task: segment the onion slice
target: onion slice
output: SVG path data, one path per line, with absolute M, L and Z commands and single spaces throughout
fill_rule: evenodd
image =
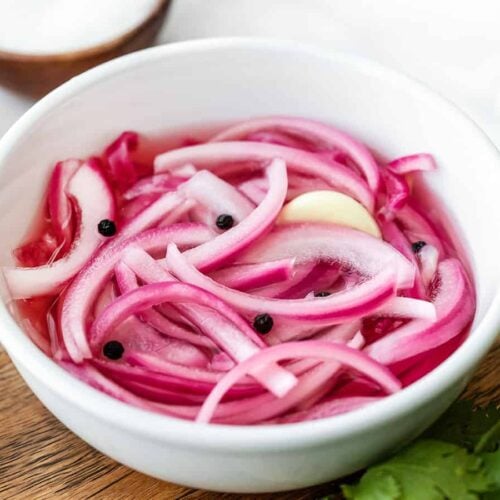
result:
M 190 246 L 199 244 L 211 238 L 213 233 L 205 226 L 194 224 L 179 224 L 163 228 L 144 231 L 140 234 L 123 240 L 114 240 L 100 250 L 85 266 L 75 278 L 66 292 L 62 305 L 60 317 L 60 328 L 63 334 L 64 342 L 71 358 L 75 362 L 80 362 L 85 358 L 90 358 L 91 354 L 87 339 L 87 319 L 93 302 L 99 291 L 113 272 L 114 267 L 121 257 L 124 251 L 129 245 L 134 244 L 148 251 L 158 251 L 165 247 L 169 242 L 174 241 L 179 245 Z
M 247 425 L 264 421 L 282 414 L 328 389 L 335 380 L 342 367 L 338 361 L 323 361 L 312 358 L 305 358 L 295 363 L 306 362 L 310 369 L 300 377 L 298 384 L 283 397 L 278 399 L 269 394 L 264 394 L 238 402 L 225 405 L 224 414 L 231 413 L 216 420 L 220 423 L 235 423 Z M 358 349 L 363 345 L 358 336 L 346 344 L 353 348 Z M 230 405 L 233 411 L 228 413 Z
M 274 159 L 266 170 L 269 181 L 269 191 L 260 205 L 247 217 L 234 227 L 221 234 L 209 242 L 200 245 L 186 253 L 186 257 L 197 267 L 206 271 L 214 270 L 234 258 L 270 229 L 281 209 L 286 195 L 287 185 L 286 163 L 279 159 Z
M 397 288 L 408 288 L 413 285 L 415 277 L 416 267 L 399 252 L 386 242 L 360 231 L 343 226 L 338 226 L 331 224 L 322 224 L 308 223 L 283 225 L 275 228 L 272 233 L 261 239 L 238 260 L 242 263 L 253 263 L 266 262 L 288 258 L 296 258 L 296 265 L 305 263 L 322 261 L 338 263 L 365 276 L 373 276 L 388 268 L 392 268 L 397 275 Z
M 433 245 L 427 244 L 419 251 L 418 255 L 418 259 L 420 263 L 422 281 L 425 287 L 429 286 L 436 273 L 438 267 L 439 259 L 439 252 Z
M 317 404 L 310 409 L 297 411 L 289 414 L 288 415 L 264 422 L 266 424 L 284 424 L 295 423 L 326 418 L 360 409 L 369 404 L 373 403 L 382 399 L 381 397 L 365 396 L 353 396 L 347 397 L 337 398 L 322 402 Z
M 167 336 L 195 345 L 216 350 L 215 344 L 209 339 L 190 330 L 172 321 L 155 309 L 151 308 L 143 311 L 138 317 L 150 326 Z M 115 268 L 115 278 L 119 289 L 122 294 L 126 293 L 139 287 L 136 275 L 132 269 L 123 261 L 119 261 Z
M 434 171 L 437 167 L 434 159 L 432 155 L 424 153 L 414 154 L 398 158 L 390 162 L 386 166 L 386 168 L 396 174 L 403 175 L 419 171 Z
M 49 182 L 48 195 L 48 206 L 51 223 L 59 243 L 63 244 L 62 250 L 69 248 L 72 238 L 71 224 L 73 213 L 71 201 L 66 191 L 70 180 L 83 163 L 81 160 L 73 159 L 58 162 L 55 166 Z
M 109 332 L 131 315 L 164 302 L 185 303 L 194 303 L 218 312 L 228 310 L 227 306 L 218 298 L 196 287 L 186 284 L 175 282 L 162 282 L 143 286 L 119 297 L 102 312 L 91 326 L 90 336 L 92 344 L 99 345 Z M 267 367 L 257 367 L 251 372 L 260 382 L 278 395 L 282 396 L 288 392 L 297 382 L 296 378 L 290 373 L 277 366 L 272 370 L 266 370 Z M 255 345 L 253 352 L 243 353 L 239 357 L 247 357 L 258 350 Z M 212 340 L 220 342 L 220 338 L 215 331 Z M 234 344 L 237 339 L 228 339 L 228 343 Z
M 84 266 L 99 246 L 105 241 L 105 237 L 99 234 L 98 229 L 99 222 L 104 219 L 114 220 L 115 208 L 114 199 L 107 183 L 101 173 L 95 166 L 89 163 L 84 163 L 76 172 L 68 183 L 68 195 L 74 199 L 79 211 L 79 229 L 75 241 L 67 254 L 63 257 L 50 264 L 33 268 L 4 268 L 4 274 L 10 291 L 14 299 L 27 298 L 55 293 Z
M 166 152 L 156 157 L 154 162 L 156 174 L 169 171 L 188 162 L 194 163 L 198 167 L 212 170 L 219 174 L 222 166 L 229 163 L 231 172 L 235 170 L 235 163 L 266 163 L 275 158 L 281 158 L 290 170 L 295 172 L 324 180 L 331 187 L 351 196 L 361 203 L 372 213 L 374 203 L 374 197 L 372 192 L 363 180 L 356 173 L 339 163 L 325 160 L 315 154 L 296 149 L 278 145 L 255 142 L 235 142 L 212 143 L 197 145 Z
M 433 321 L 436 320 L 436 309 L 433 303 L 429 301 L 408 297 L 401 297 L 397 296 L 390 299 L 376 311 L 376 315 L 384 316 L 408 318 L 424 319 Z
M 386 368 L 361 352 L 344 345 L 320 341 L 303 341 L 277 345 L 262 351 L 241 363 L 222 377 L 203 404 L 196 419 L 197 423 L 208 423 L 211 419 L 218 404 L 226 392 L 241 378 L 256 366 L 279 362 L 288 359 L 302 357 L 313 357 L 324 360 L 336 361 L 367 376 L 375 381 L 388 393 L 397 392 L 401 387 L 399 380 Z
M 206 209 L 217 215 L 224 214 L 228 214 L 232 216 L 237 223 L 246 218 L 255 209 L 254 205 L 233 186 L 206 170 L 203 170 L 198 172 L 179 188 L 187 197 L 196 201 Z M 213 223 L 215 226 L 215 217 Z
M 318 300 L 302 299 L 276 299 L 260 297 L 227 288 L 199 272 L 195 267 L 190 264 L 185 256 L 181 254 L 175 245 L 169 245 L 167 253 L 166 261 L 172 273 L 182 281 L 199 287 L 216 295 L 239 310 L 249 313 L 260 313 L 264 312 L 291 320 L 308 323 L 329 325 L 346 321 L 367 315 L 381 307 L 386 301 L 395 294 L 396 282 L 393 269 L 385 269 L 371 279 L 355 287 Z
M 223 285 L 227 287 L 242 290 L 248 290 L 266 286 L 276 283 L 286 281 L 292 278 L 295 272 L 294 267 L 295 259 L 284 259 L 260 264 L 242 264 L 228 267 L 212 273 L 211 278 Z
M 447 259 L 438 265 L 438 281 L 434 301 L 437 317 L 436 321 L 422 320 L 413 320 L 389 333 L 366 348 L 366 352 L 374 359 L 386 365 L 391 365 L 415 356 L 443 344 L 460 333 L 470 320 L 474 309 L 474 301 L 466 275 L 460 262 L 455 259 Z
M 211 294 L 207 294 L 200 306 L 197 302 L 190 305 L 178 304 L 176 308 L 236 361 L 244 360 L 267 345 L 262 340 L 239 314 L 219 299 L 213 301 Z M 161 284 L 175 279 L 160 264 L 139 248 L 130 248 L 124 256 L 124 260 L 138 275 L 145 282 L 151 284 Z M 269 366 L 252 374 L 272 392 L 279 396 L 288 391 L 296 382 L 295 377 L 291 377 L 289 373 L 278 366 Z
M 269 117 L 245 121 L 230 127 L 217 134 L 211 141 L 216 142 L 242 140 L 253 134 L 264 131 L 288 132 L 330 148 L 336 148 L 347 154 L 354 161 L 365 177 L 370 188 L 374 191 L 378 190 L 379 178 L 379 170 L 375 160 L 366 146 L 349 135 L 332 126 L 316 121 L 302 118 L 288 117 Z

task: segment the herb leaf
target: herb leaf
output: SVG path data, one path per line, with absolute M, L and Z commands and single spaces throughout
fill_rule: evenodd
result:
M 344 495 L 348 498 L 358 500 L 378 499 L 389 500 L 443 500 L 447 499 L 466 500 L 479 499 L 478 493 L 489 491 L 491 487 L 491 482 L 482 467 L 482 459 L 469 453 L 464 449 L 454 444 L 433 440 L 420 440 L 403 450 L 396 456 L 386 462 L 372 468 L 364 475 L 358 485 L 343 488 Z
M 342 485 L 342 491 L 346 499 L 367 500 L 395 500 L 401 498 L 401 488 L 399 484 L 391 474 L 383 470 L 373 469 L 364 475 L 360 483 L 354 486 Z
M 497 493 L 497 498 L 500 498 L 500 449 L 495 452 L 491 453 L 483 453 L 479 455 L 482 460 L 485 473 L 489 481 L 491 490 Z
M 483 408 L 474 408 L 472 402 L 465 400 L 459 400 L 453 404 L 450 408 L 423 436 L 429 438 L 445 441 L 457 444 L 477 453 L 483 451 L 495 451 L 498 447 L 498 443 L 500 439 L 500 409 L 493 404 Z

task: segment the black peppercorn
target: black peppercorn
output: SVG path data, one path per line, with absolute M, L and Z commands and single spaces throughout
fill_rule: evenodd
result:
M 274 322 L 271 316 L 267 313 L 263 313 L 256 316 L 253 323 L 254 328 L 258 333 L 265 334 L 269 333 L 273 327 Z
M 114 340 L 107 342 L 103 347 L 103 355 L 112 360 L 117 360 L 121 358 L 124 352 L 124 348 L 121 342 Z
M 425 245 L 426 247 L 426 243 L 427 242 L 421 240 L 414 242 L 412 245 L 412 250 L 414 253 L 418 253 Z
M 114 222 L 114 221 L 107 219 L 102 219 L 98 224 L 98 232 L 102 235 L 106 237 L 110 237 L 116 234 L 116 226 Z
M 234 220 L 232 216 L 228 214 L 222 214 L 217 217 L 216 221 L 216 225 L 219 229 L 226 230 L 231 228 L 234 224 Z
M 314 292 L 314 296 L 317 297 L 326 297 L 330 295 L 331 295 L 331 293 L 327 291 L 316 291 L 318 292 Z

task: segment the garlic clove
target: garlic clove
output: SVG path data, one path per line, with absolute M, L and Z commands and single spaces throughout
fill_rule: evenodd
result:
M 381 238 L 381 233 L 379 227 L 373 217 L 364 206 L 352 198 L 340 192 L 330 191 L 314 191 L 303 194 L 292 200 L 284 206 L 278 218 L 278 223 L 301 222 L 323 222 L 336 224 L 350 227 L 370 234 L 376 237 Z

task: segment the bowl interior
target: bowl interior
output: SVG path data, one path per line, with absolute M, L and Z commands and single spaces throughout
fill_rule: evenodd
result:
M 331 57 L 319 55 L 314 51 L 283 46 L 241 45 L 202 46 L 172 49 L 166 58 L 163 50 L 153 49 L 141 56 L 133 55 L 89 72 L 79 79 L 79 86 L 69 84 L 45 99 L 4 138 L 0 153 L 0 264 L 11 263 L 10 253 L 26 232 L 40 203 L 49 171 L 56 161 L 69 157 L 84 157 L 98 151 L 123 130 L 135 130 L 147 134 L 184 128 L 190 125 L 234 120 L 254 116 L 276 114 L 305 116 L 329 122 L 355 135 L 386 158 L 423 151 L 434 153 L 439 165 L 439 171 L 427 176 L 431 187 L 437 192 L 459 227 L 458 233 L 470 257 L 478 289 L 478 323 L 491 304 L 500 278 L 497 254 L 500 242 L 497 220 L 500 171 L 496 154 L 481 134 L 456 111 L 442 103 L 426 90 L 419 89 L 371 64 L 340 56 Z

